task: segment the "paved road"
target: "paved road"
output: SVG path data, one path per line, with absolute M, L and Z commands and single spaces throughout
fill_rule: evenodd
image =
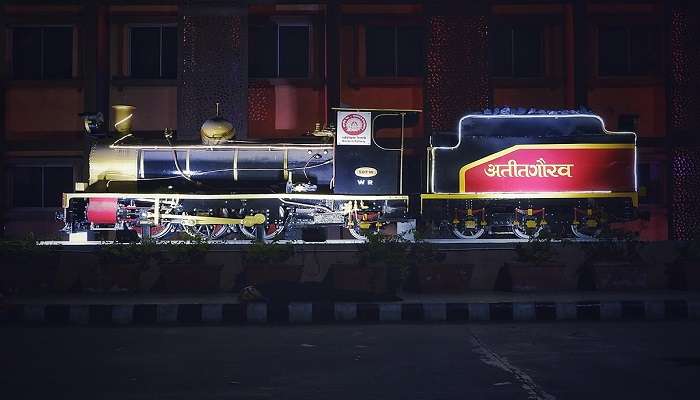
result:
M 243 399 L 383 399 L 684 399 L 697 398 L 700 367 L 700 322 L 626 323 L 570 323 L 435 325 L 274 326 L 258 327 L 0 327 L 0 391 L 3 399 Z

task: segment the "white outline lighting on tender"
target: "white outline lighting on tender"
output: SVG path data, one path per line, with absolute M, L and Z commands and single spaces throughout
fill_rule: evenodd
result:
M 605 126 L 605 122 L 600 116 L 592 114 L 575 114 L 553 115 L 546 114 L 528 115 L 512 115 L 508 114 L 504 115 L 500 114 L 494 115 L 478 115 L 470 114 L 460 118 L 458 125 L 458 142 L 455 146 L 447 147 L 430 147 L 431 153 L 431 164 L 430 189 L 431 193 L 435 193 L 434 185 L 435 171 L 435 160 L 434 151 L 439 149 L 453 150 L 461 146 L 462 132 L 462 121 L 468 118 L 490 119 L 499 118 L 514 118 L 518 119 L 535 118 L 594 118 L 600 121 L 602 127 L 605 134 L 617 135 L 620 134 L 624 135 L 629 134 L 634 135 L 635 152 L 634 153 L 634 185 L 635 193 L 637 190 L 637 147 L 636 145 L 637 137 L 636 133 L 620 131 L 621 132 L 609 131 Z

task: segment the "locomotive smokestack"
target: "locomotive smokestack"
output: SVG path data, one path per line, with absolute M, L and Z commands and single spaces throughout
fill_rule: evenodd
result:
M 114 111 L 114 128 L 119 136 L 124 136 L 132 133 L 133 118 L 135 113 L 135 107 L 130 105 L 116 105 L 112 106 Z

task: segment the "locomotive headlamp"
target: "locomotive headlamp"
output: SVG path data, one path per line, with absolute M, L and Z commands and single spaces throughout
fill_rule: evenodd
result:
M 83 119 L 84 124 L 84 128 L 87 134 L 92 135 L 99 135 L 103 133 L 102 130 L 104 122 L 104 118 L 101 112 L 94 113 L 88 112 L 83 112 L 78 115 Z

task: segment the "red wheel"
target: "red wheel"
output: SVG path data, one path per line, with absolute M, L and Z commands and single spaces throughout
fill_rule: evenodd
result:
M 153 226 L 144 226 L 138 225 L 131 228 L 139 237 L 143 239 L 144 235 L 144 229 L 150 229 L 150 238 L 158 240 L 166 237 L 175 231 L 175 226 L 169 222 L 166 222 L 161 224 Z
M 185 232 L 191 236 L 200 238 L 208 240 L 215 240 L 220 239 L 226 235 L 230 232 L 228 225 L 212 225 L 200 224 L 202 225 L 189 226 L 185 226 Z

